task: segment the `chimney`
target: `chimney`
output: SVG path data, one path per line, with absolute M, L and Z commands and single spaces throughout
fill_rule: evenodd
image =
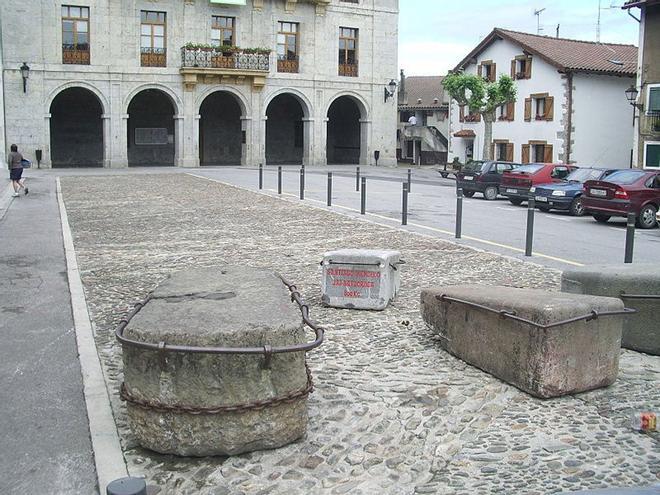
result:
M 400 74 L 400 79 L 398 97 L 398 104 L 402 105 L 406 104 L 407 100 L 406 88 L 405 83 L 405 76 L 404 71 L 405 70 L 401 69 Z

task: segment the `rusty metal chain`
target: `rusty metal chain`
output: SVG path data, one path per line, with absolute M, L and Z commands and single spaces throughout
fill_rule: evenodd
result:
M 636 309 L 626 308 L 622 310 L 598 312 L 600 311 L 593 310 L 588 314 L 578 316 L 552 323 L 544 325 L 522 317 L 518 316 L 515 311 L 499 310 L 488 307 L 474 302 L 456 298 L 444 294 L 436 296 L 437 300 L 450 303 L 454 302 L 497 314 L 502 318 L 508 318 L 534 327 L 540 329 L 545 330 L 584 320 L 589 321 L 603 317 L 638 313 Z
M 282 396 L 240 404 L 210 407 L 200 407 L 177 404 L 171 405 L 154 400 L 139 399 L 133 396 L 128 390 L 124 382 L 120 387 L 120 396 L 122 400 L 140 408 L 161 413 L 169 413 L 199 415 L 213 415 L 232 412 L 259 411 L 269 407 L 273 407 L 287 403 L 292 403 L 307 396 L 312 393 L 314 389 L 311 370 L 305 361 L 305 366 L 307 378 L 307 383 L 305 387 L 299 390 L 290 392 Z

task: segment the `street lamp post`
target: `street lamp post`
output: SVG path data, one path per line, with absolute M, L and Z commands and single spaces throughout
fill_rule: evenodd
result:
M 635 109 L 643 106 L 636 101 L 639 93 L 635 85 L 631 85 L 625 92 L 626 97 L 630 104 L 633 108 L 633 127 L 636 115 Z
M 396 89 L 397 85 L 396 81 L 392 79 L 384 89 L 384 102 L 387 102 L 388 99 L 394 96 Z
M 25 94 L 26 92 L 26 88 L 27 80 L 29 76 L 30 67 L 24 62 L 22 66 L 20 68 L 21 75 L 23 80 L 23 88 Z

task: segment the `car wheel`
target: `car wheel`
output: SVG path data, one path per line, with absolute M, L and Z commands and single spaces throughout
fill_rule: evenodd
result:
M 569 212 L 571 216 L 583 216 L 585 212 L 581 197 L 576 197 L 572 202 L 569 208 Z
M 606 223 L 611 217 L 608 215 L 594 214 L 593 217 L 598 223 Z
M 513 198 L 509 198 L 509 202 L 514 205 L 517 206 L 521 205 L 523 201 L 522 199 Z
M 486 200 L 494 200 L 497 198 L 498 194 L 498 188 L 495 186 L 489 186 L 484 190 L 483 195 Z
M 650 229 L 656 227 L 657 223 L 656 216 L 657 209 L 653 204 L 648 204 L 641 209 L 637 218 L 637 225 L 642 229 Z
M 541 211 L 546 213 L 550 211 L 552 209 L 549 207 L 544 205 L 542 206 L 538 206 L 538 209 Z
M 470 198 L 474 196 L 475 192 L 473 191 L 463 191 L 463 196 Z

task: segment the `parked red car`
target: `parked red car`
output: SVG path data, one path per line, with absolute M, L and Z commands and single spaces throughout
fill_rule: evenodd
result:
M 602 223 L 606 222 L 613 216 L 627 217 L 628 212 L 636 213 L 637 226 L 644 229 L 653 228 L 657 225 L 656 214 L 660 205 L 660 171 L 653 171 L 634 169 L 617 171 L 606 178 L 607 180 L 593 181 L 586 181 L 583 186 L 583 205 L 587 214 L 591 214 L 596 221 Z
M 519 205 L 529 198 L 530 188 L 534 185 L 556 182 L 561 182 L 571 172 L 578 167 L 562 164 L 535 163 L 521 166 L 512 171 L 504 172 L 500 187 L 500 194 L 506 196 L 512 204 Z

